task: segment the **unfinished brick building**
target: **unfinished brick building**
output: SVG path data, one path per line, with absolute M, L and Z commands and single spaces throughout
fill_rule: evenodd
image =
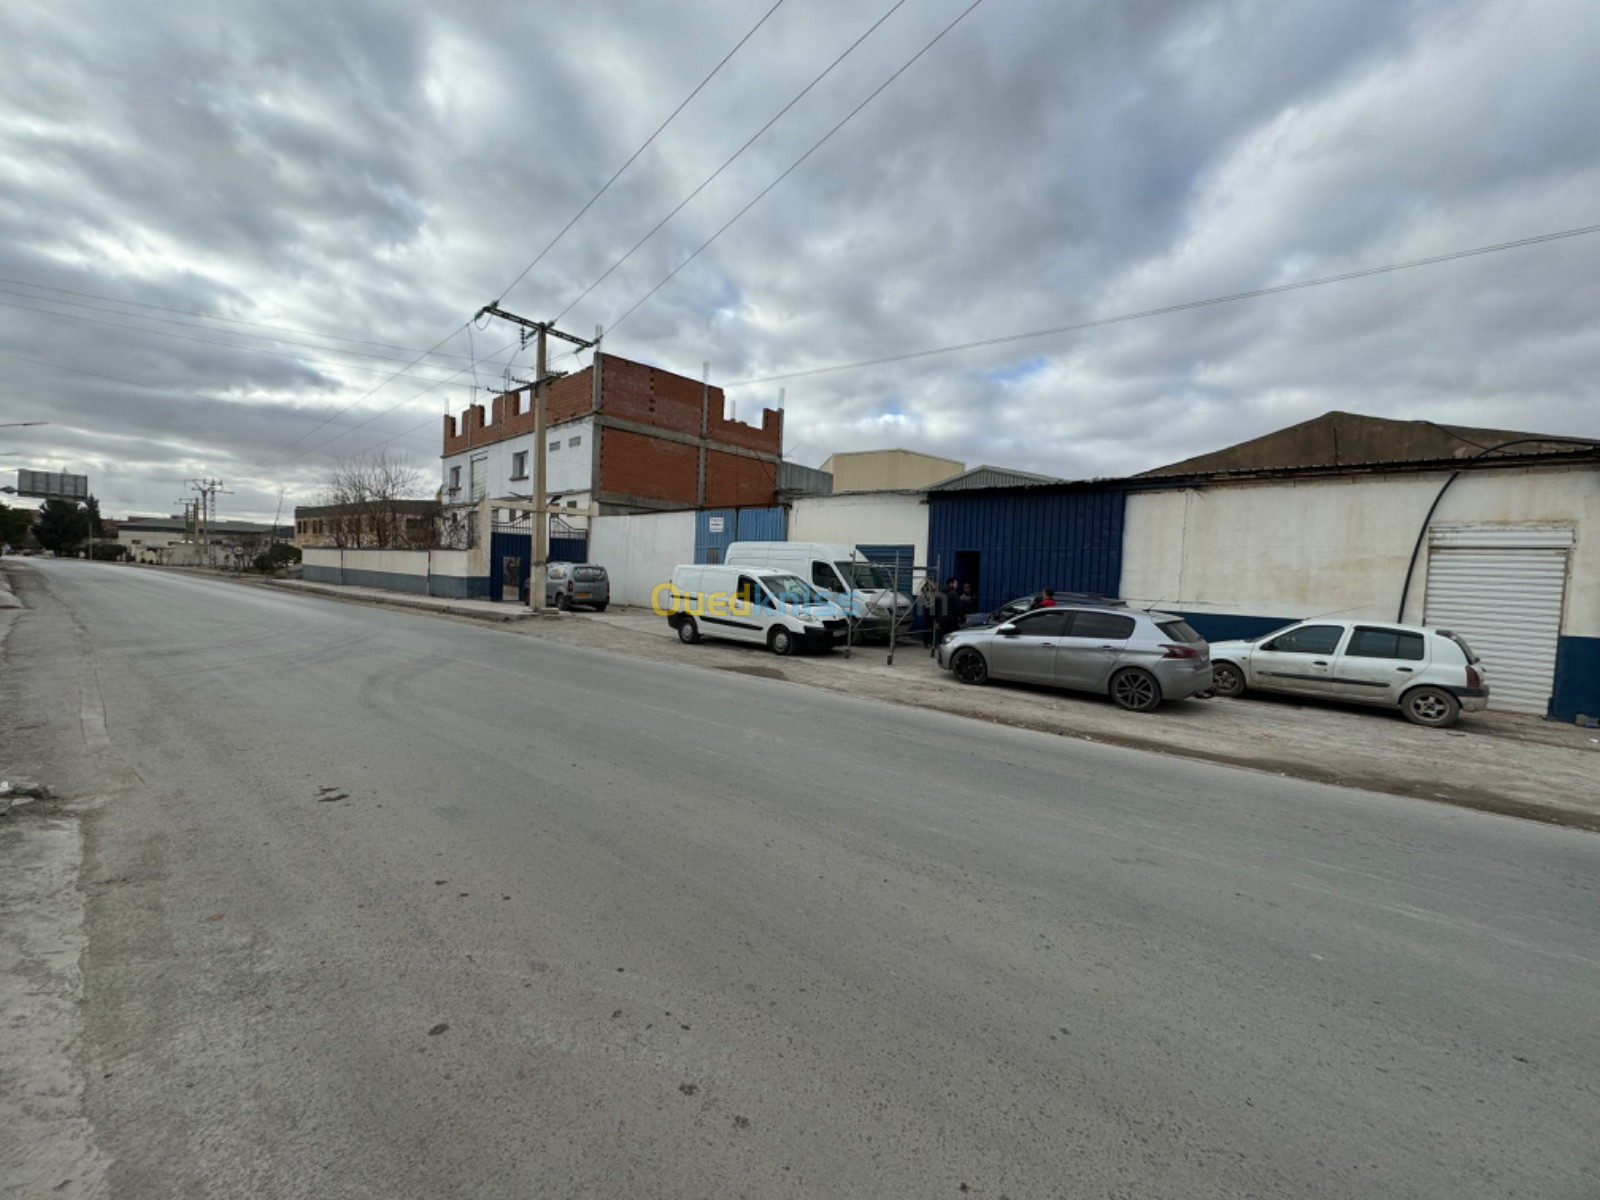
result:
M 763 409 L 759 427 L 725 418 L 722 389 L 616 356 L 598 353 L 594 365 L 550 383 L 547 390 L 546 485 L 561 507 L 601 514 L 667 509 L 769 505 L 775 503 L 781 464 L 782 412 Z M 458 417 L 444 416 L 443 477 L 447 503 L 531 495 L 534 412 L 531 387 L 495 396 L 489 410 L 474 404 Z

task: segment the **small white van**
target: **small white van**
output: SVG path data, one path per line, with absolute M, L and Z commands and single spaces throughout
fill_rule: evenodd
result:
M 668 595 L 657 597 L 656 605 L 685 644 L 695 644 L 704 636 L 764 644 L 781 656 L 800 650 L 827 650 L 846 641 L 848 623 L 843 610 L 794 573 L 746 566 L 685 564 L 675 567 Z
M 799 576 L 836 603 L 857 622 L 857 630 L 864 635 L 887 635 L 892 627 L 910 628 L 913 600 L 894 588 L 894 572 L 887 566 L 867 561 L 851 545 L 807 542 L 734 542 L 728 548 L 724 558 L 727 565 L 745 565 L 783 571 Z

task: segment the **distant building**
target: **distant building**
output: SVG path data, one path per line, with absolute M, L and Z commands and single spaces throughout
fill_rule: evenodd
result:
M 819 468 L 833 476 L 832 494 L 894 490 L 913 490 L 927 487 L 961 472 L 965 468 L 962 462 L 902 449 L 835 453 Z
M 202 533 L 181 515 L 153 517 L 131 516 L 116 523 L 116 543 L 128 547 L 128 556 L 137 562 L 170 565 L 191 565 L 202 561 Z M 261 552 L 274 542 L 290 542 L 294 536 L 292 526 L 231 520 L 218 520 L 209 523 L 204 532 L 204 542 L 210 546 L 219 562 L 236 547 L 250 557 Z
M 378 548 L 428 548 L 437 544 L 440 503 L 432 499 L 411 499 L 352 505 L 297 506 L 294 511 L 294 544 L 301 549 L 312 547 Z
M 496 395 L 489 409 L 474 404 L 458 417 L 444 416 L 441 497 L 447 505 L 502 498 L 531 499 L 534 452 L 545 454 L 547 488 L 559 506 L 586 516 L 670 509 L 772 505 L 780 492 L 782 412 L 763 410 L 759 426 L 725 417 L 723 389 L 609 354 L 597 354 L 595 364 L 548 384 L 546 446 L 533 446 L 534 411 L 531 387 Z

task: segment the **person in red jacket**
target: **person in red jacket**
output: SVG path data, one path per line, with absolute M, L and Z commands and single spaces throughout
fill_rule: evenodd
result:
M 1053 589 L 1045 588 L 1042 592 L 1041 597 L 1034 608 L 1051 608 L 1057 606 L 1054 596 Z

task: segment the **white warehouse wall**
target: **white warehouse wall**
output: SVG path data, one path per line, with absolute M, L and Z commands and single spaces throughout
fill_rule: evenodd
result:
M 926 564 L 928 545 L 928 507 L 923 493 L 881 492 L 799 498 L 792 503 L 789 516 L 788 541 L 838 543 L 853 546 L 864 544 L 909 544 L 915 546 L 915 564 Z
M 1427 511 L 1449 474 L 1442 472 L 1411 476 L 1371 475 L 1130 493 L 1126 504 L 1121 592 L 1125 597 L 1179 610 L 1287 618 L 1315 615 L 1394 620 L 1408 562 Z M 1571 556 L 1562 632 L 1570 636 L 1600 637 L 1600 472 L 1590 466 L 1473 472 L 1456 479 L 1434 516 L 1430 528 L 1463 523 L 1567 523 L 1577 525 L 1578 537 Z M 1428 562 L 1426 540 L 1414 571 L 1404 621 L 1421 622 Z
M 590 523 L 589 561 L 605 567 L 609 574 L 612 602 L 642 606 L 650 605 L 652 590 L 659 584 L 671 580 L 674 566 L 694 562 L 696 512 L 687 511 L 594 517 Z
M 514 495 L 531 495 L 534 439 L 530 433 L 446 456 L 441 461 L 440 487 L 449 488 L 451 467 L 460 467 L 461 491 L 457 499 L 461 504 L 470 500 L 470 459 L 479 453 L 488 455 L 487 498 L 502 498 Z M 587 416 L 548 428 L 546 444 L 560 440 L 560 449 L 545 452 L 548 491 L 563 494 L 562 506 L 566 507 L 566 499 L 578 499 L 580 512 L 587 509 L 593 482 L 593 417 Z M 530 453 L 528 478 L 513 479 L 511 472 L 514 455 L 525 451 Z M 577 447 L 569 445 L 574 437 L 581 441 Z

